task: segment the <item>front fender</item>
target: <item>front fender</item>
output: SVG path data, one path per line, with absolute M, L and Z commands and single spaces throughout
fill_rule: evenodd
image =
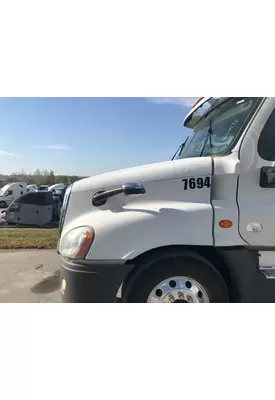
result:
M 136 204 L 116 211 L 112 210 L 106 210 L 95 213 L 86 214 L 74 222 L 74 226 L 89 225 L 93 227 L 95 231 L 95 239 L 89 252 L 86 258 L 92 260 L 130 260 L 140 255 L 149 250 L 160 247 L 172 245 L 190 245 L 213 246 L 213 241 L 212 230 L 213 212 L 210 204 L 200 203 L 168 202 L 170 203 L 142 204 L 138 205 Z

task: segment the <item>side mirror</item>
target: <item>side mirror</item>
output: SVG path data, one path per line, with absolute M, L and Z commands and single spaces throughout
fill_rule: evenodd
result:
M 122 193 L 126 196 L 143 194 L 147 193 L 144 187 L 141 183 L 137 182 L 132 182 L 134 183 L 127 183 L 123 184 L 120 188 L 110 190 L 97 192 L 93 197 L 92 204 L 97 207 L 100 206 L 104 205 L 107 201 L 108 199 L 112 197 Z
M 275 188 L 275 167 L 262 167 L 260 173 L 260 181 L 259 183 L 261 188 Z
M 123 184 L 122 188 L 125 195 L 126 196 L 132 195 L 145 194 L 146 192 L 144 187 L 141 183 L 135 182 Z

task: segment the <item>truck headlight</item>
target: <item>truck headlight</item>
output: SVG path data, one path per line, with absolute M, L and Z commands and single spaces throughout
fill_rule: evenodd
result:
M 95 236 L 94 231 L 91 227 L 86 226 L 82 226 L 73 229 L 67 232 L 61 240 L 59 246 L 59 253 L 63 256 L 68 258 L 77 259 L 85 259 L 86 256 L 93 242 Z

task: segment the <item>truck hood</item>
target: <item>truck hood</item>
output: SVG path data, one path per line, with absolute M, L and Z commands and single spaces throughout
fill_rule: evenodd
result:
M 72 186 L 72 193 L 77 192 L 93 190 L 104 190 L 115 187 L 118 187 L 128 182 L 138 182 L 142 183 L 170 179 L 175 179 L 187 176 L 197 176 L 211 174 L 212 167 L 211 166 L 211 157 L 201 157 L 199 158 L 190 158 L 170 161 L 139 166 L 135 167 L 111 172 L 98 175 L 83 179 L 74 183 Z

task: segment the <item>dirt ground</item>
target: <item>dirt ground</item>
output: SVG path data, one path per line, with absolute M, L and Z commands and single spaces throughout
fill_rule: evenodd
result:
M 60 261 L 60 257 L 55 250 L 30 250 L 8 251 L 1 250 L 0 253 L 0 302 L 19 303 L 60 303 L 60 280 L 59 275 Z

